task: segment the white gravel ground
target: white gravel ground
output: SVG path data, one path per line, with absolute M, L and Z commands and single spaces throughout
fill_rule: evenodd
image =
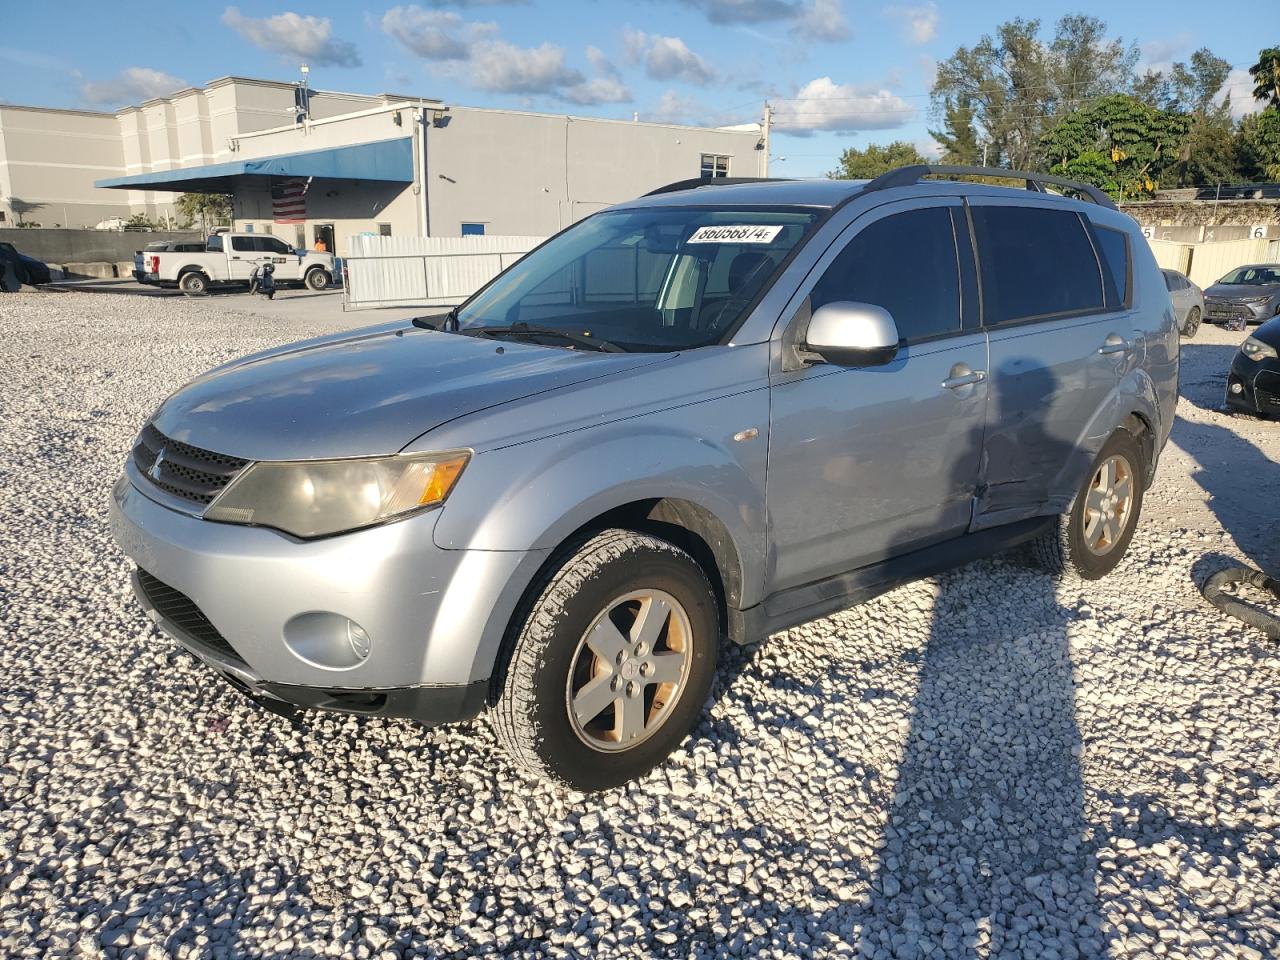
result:
M 298 727 L 252 706 L 151 627 L 128 594 L 128 564 L 109 539 L 104 504 L 133 436 L 152 407 L 188 377 L 233 356 L 313 332 L 307 321 L 236 314 L 231 303 L 48 292 L 0 296 L 0 957 L 395 956 L 491 953 L 596 956 L 1130 957 L 1271 957 L 1280 953 L 1280 649 L 1204 604 L 1194 583 L 1235 556 L 1280 570 L 1280 424 L 1233 419 L 1215 411 L 1237 335 L 1206 328 L 1185 348 L 1181 416 L 1126 563 L 1103 583 L 1059 586 L 1010 562 L 983 562 L 725 656 L 710 713 L 681 751 L 642 782 L 594 799 L 519 780 L 498 751 L 486 721 L 428 732 L 412 724 L 316 715 Z

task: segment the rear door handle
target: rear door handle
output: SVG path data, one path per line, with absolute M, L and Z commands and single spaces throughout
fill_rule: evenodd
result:
M 1133 348 L 1133 344 L 1119 335 L 1113 334 L 1106 338 L 1103 346 L 1099 348 L 1098 353 L 1104 355 L 1126 353 L 1130 352 Z
M 985 370 L 978 370 L 967 373 L 949 377 L 942 382 L 942 386 L 947 389 L 957 389 L 985 381 L 987 375 Z

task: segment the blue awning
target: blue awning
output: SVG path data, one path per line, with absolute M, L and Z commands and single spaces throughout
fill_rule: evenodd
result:
M 101 188 L 165 190 L 176 192 L 232 192 L 237 177 L 309 177 L 410 183 L 414 180 L 412 139 L 401 138 L 349 146 L 176 169 L 95 181 L 95 186 Z

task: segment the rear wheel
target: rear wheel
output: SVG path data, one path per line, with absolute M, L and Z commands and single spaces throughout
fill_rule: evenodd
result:
M 188 295 L 202 295 L 206 293 L 208 288 L 208 283 L 206 277 L 201 273 L 197 271 L 192 271 L 182 275 L 179 281 L 179 287 L 182 292 Z
M 321 291 L 326 289 L 330 284 L 330 279 L 328 273 L 322 268 L 316 267 L 308 271 L 305 277 L 305 282 L 308 287 L 315 291 Z
M 692 557 L 669 542 L 630 531 L 609 529 L 585 542 L 547 579 L 520 627 L 494 716 L 495 732 L 515 762 L 526 771 L 583 790 L 603 790 L 637 778 L 662 761 L 686 735 L 700 714 L 714 674 L 719 636 L 718 607 L 707 577 Z
M 1070 512 L 1055 519 L 1054 526 L 1031 543 L 1031 552 L 1038 564 L 1054 574 L 1089 580 L 1099 579 L 1111 572 L 1123 557 L 1132 538 L 1141 510 L 1145 461 L 1139 441 L 1125 429 L 1119 429 L 1103 446 L 1077 496 Z
M 1182 331 L 1183 337 L 1192 338 L 1196 335 L 1201 323 L 1201 315 L 1199 307 L 1192 307 L 1188 313 Z

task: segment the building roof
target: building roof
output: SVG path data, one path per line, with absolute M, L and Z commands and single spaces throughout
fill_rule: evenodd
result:
M 411 137 L 319 150 L 255 158 L 106 179 L 95 181 L 95 187 L 122 189 L 147 189 L 180 192 L 230 192 L 236 177 L 310 177 L 411 183 L 413 179 L 413 150 Z

